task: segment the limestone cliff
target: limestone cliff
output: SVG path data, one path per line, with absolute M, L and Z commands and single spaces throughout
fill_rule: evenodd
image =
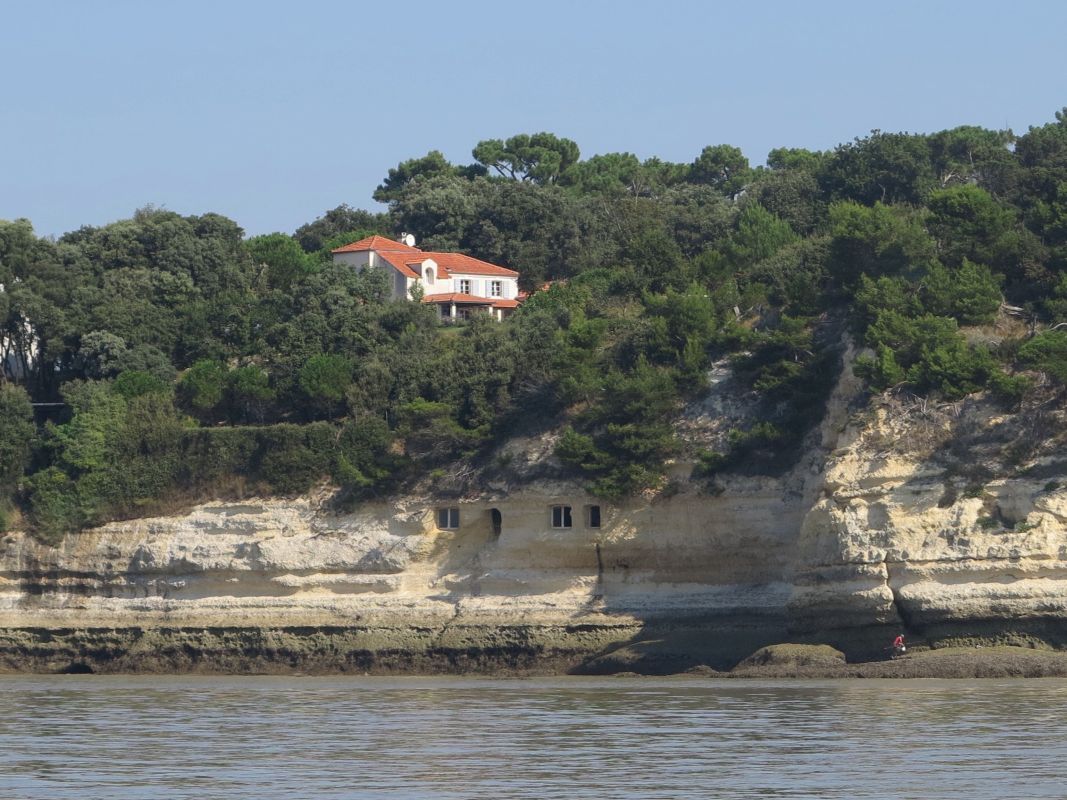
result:
M 1061 644 L 1067 618 L 1067 462 L 1056 459 L 1065 420 L 1054 405 L 1007 416 L 982 399 L 936 408 L 891 398 L 866 403 L 847 370 L 802 461 L 783 477 L 723 477 L 715 484 L 680 479 L 668 492 L 611 506 L 587 495 L 571 482 L 492 482 L 449 501 L 431 492 L 362 505 L 356 512 L 337 514 L 323 498 L 206 503 L 180 516 L 120 522 L 68 537 L 55 549 L 17 532 L 0 536 L 0 669 L 359 671 L 681 669 L 701 663 L 727 667 L 764 644 L 781 641 L 828 642 L 855 658 L 876 656 L 899 629 L 922 642 L 1024 640 Z M 437 529 L 438 507 L 458 507 L 461 525 L 455 530 Z M 552 527 L 552 506 L 570 506 L 572 527 Z M 546 450 L 531 442 L 511 442 L 509 458 Z M 600 526 L 591 525 L 590 506 L 600 506 Z M 696 425 L 698 408 L 682 424 Z
M 828 627 L 855 628 L 879 622 L 911 629 L 932 639 L 1034 638 L 1063 644 L 1067 609 L 1067 462 L 1057 459 L 1065 429 L 1063 412 L 1037 408 L 1015 415 L 1002 415 L 988 402 L 973 401 L 939 409 L 907 408 L 898 403 L 869 410 L 850 425 L 826 466 L 822 495 L 807 514 L 798 536 L 798 559 L 789 613 L 793 628 L 826 634 Z

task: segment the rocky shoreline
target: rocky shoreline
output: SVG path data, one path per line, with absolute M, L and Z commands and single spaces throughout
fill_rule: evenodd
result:
M 682 675 L 746 679 L 1067 677 L 1067 651 L 1020 645 L 972 645 L 914 649 L 904 656 L 849 662 L 844 653 L 826 644 L 769 644 L 736 663 L 721 649 L 693 644 L 693 635 L 708 636 L 708 628 L 674 625 L 640 631 L 586 624 L 553 627 L 535 625 L 488 629 L 459 626 L 452 630 L 319 626 L 284 628 L 101 628 L 91 629 L 33 628 L 0 630 L 0 673 L 72 674 L 335 675 L 487 675 L 499 678 L 561 675 L 676 676 Z M 627 633 L 634 634 L 628 642 L 618 643 Z
M 1067 677 L 1067 652 L 1014 646 L 993 646 L 989 647 L 952 647 L 915 651 L 899 657 L 871 662 L 846 663 L 843 657 L 837 658 L 823 654 L 812 657 L 782 657 L 762 663 L 742 663 L 722 677 L 768 679 L 791 678 L 922 678 L 951 679 Z

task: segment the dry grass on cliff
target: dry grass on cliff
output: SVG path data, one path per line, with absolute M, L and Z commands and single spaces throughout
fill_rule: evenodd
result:
M 1035 470 L 1060 474 L 1065 462 L 1057 456 L 1067 450 L 1067 411 L 1064 394 L 1051 386 L 1036 386 L 1018 408 L 1008 411 L 994 398 L 986 394 L 979 394 L 951 403 L 916 397 L 906 393 L 882 395 L 867 413 L 863 446 L 870 453 L 891 454 L 940 466 L 944 471 L 946 493 L 941 503 L 950 505 L 960 494 L 977 493 L 992 479 L 1035 474 Z
M 863 428 L 863 448 L 871 453 L 890 453 L 921 459 L 928 457 L 945 445 L 952 435 L 955 408 L 955 404 L 937 404 L 907 393 L 888 393 L 876 399 L 868 409 L 854 423 Z M 881 411 L 881 419 L 877 418 L 877 411 Z

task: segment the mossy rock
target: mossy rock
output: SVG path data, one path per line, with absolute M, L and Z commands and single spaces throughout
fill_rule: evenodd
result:
M 737 664 L 739 668 L 774 666 L 787 667 L 808 667 L 841 666 L 845 665 L 845 654 L 828 645 L 788 644 L 771 645 L 761 648 Z

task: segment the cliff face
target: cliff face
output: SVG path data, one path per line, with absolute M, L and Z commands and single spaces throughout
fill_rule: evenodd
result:
M 85 650 L 102 649 L 107 657 L 121 656 L 113 668 L 224 668 L 222 632 L 215 643 L 188 642 L 189 631 L 255 631 L 246 666 L 251 669 L 431 669 L 503 664 L 519 669 L 570 669 L 603 650 L 637 637 L 650 622 L 676 622 L 711 616 L 726 624 L 779 628 L 790 593 L 789 577 L 803 509 L 772 486 L 744 497 L 680 495 L 662 502 L 603 509 L 600 529 L 584 525 L 585 507 L 598 502 L 567 487 L 546 485 L 498 499 L 460 502 L 460 530 L 437 530 L 432 499 L 413 498 L 336 517 L 305 500 L 203 505 L 184 516 L 115 523 L 66 539 L 60 548 L 50 549 L 21 534 L 10 534 L 0 542 L 0 631 L 1 662 L 45 670 L 91 660 L 93 669 L 110 668 Z M 570 503 L 575 527 L 559 530 L 549 526 L 552 504 Z M 256 651 L 263 631 L 271 631 L 287 654 L 282 662 Z M 307 653 L 324 631 L 342 635 L 343 649 Z M 158 657 L 158 648 L 182 651 Z
M 71 537 L 53 549 L 17 532 L 0 537 L 0 669 L 309 671 L 570 670 L 675 670 L 702 663 L 727 667 L 763 644 L 779 641 L 828 642 L 854 657 L 877 657 L 897 631 L 932 642 L 1040 640 L 1061 645 L 1067 618 L 1067 466 L 1054 457 L 1060 443 L 1046 431 L 1065 429 L 1059 412 L 1045 411 L 1037 428 L 1027 415 L 1003 416 L 982 401 L 930 410 L 895 402 L 850 412 L 856 386 L 846 374 L 805 458 L 781 478 L 731 478 L 714 486 L 682 481 L 673 495 L 609 505 L 584 494 L 572 484 L 532 481 L 520 486 L 496 486 L 455 501 L 410 495 L 339 516 L 312 498 L 204 504 L 181 516 L 115 523 Z M 460 529 L 438 530 L 435 511 L 441 505 L 460 508 Z M 571 506 L 572 528 L 551 527 L 553 505 Z M 601 509 L 600 527 L 588 524 L 592 505 Z
M 815 631 L 831 627 L 850 628 L 882 622 L 912 629 L 932 639 L 1033 638 L 1063 644 L 1067 614 L 1067 464 L 1056 458 L 1064 425 L 1061 413 L 1040 413 L 1045 425 L 1033 430 L 1026 415 L 1003 416 L 983 404 L 952 407 L 911 419 L 898 408 L 877 408 L 844 433 L 848 442 L 828 460 L 822 494 L 805 517 L 798 540 L 798 560 L 789 611 L 795 629 Z M 1003 464 L 1004 455 L 1019 463 Z

